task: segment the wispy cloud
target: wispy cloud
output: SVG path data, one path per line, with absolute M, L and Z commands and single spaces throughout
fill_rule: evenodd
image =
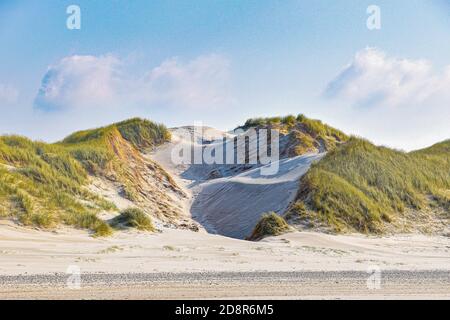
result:
M 122 80 L 118 72 L 120 64 L 119 60 L 112 56 L 78 56 L 77 55 L 64 58 L 57 64 L 50 67 L 42 80 L 40 89 L 36 98 L 35 103 L 36 107 L 47 111 L 52 110 L 58 110 L 68 108 L 105 106 L 109 103 L 113 102 L 117 95 Z
M 326 96 L 332 98 L 339 98 L 358 106 L 389 106 L 393 107 L 424 104 L 430 100 L 449 98 L 448 89 L 450 85 L 450 66 L 439 73 L 434 71 L 430 62 L 426 60 L 419 60 L 401 59 L 389 56 L 380 50 L 373 48 L 368 48 L 357 53 L 352 60 L 328 85 L 325 91 Z
M 167 105 L 176 107 L 199 108 L 209 108 L 225 105 L 231 101 L 229 90 L 229 61 L 220 55 L 212 54 L 198 57 L 185 63 L 176 58 L 172 58 L 162 62 L 159 66 L 137 75 L 131 72 L 129 66 L 123 61 L 111 55 L 99 56 L 69 56 L 49 68 L 42 80 L 40 89 L 35 100 L 35 107 L 42 110 L 49 111 L 84 108 L 120 107 L 145 106 L 150 108 Z
M 228 60 L 220 55 L 213 54 L 211 55 L 201 56 L 184 64 L 177 58 L 172 58 L 165 61 L 159 66 L 150 71 L 144 78 L 139 81 L 139 86 L 141 90 L 138 94 L 145 100 L 152 102 L 167 102 L 171 104 L 197 108 L 218 106 L 230 103 L 229 84 L 230 75 L 229 68 L 230 65 Z
M 388 55 L 379 49 L 368 48 L 356 53 L 351 62 L 333 79 L 327 85 L 324 94 L 328 99 L 328 112 L 340 126 L 348 131 L 368 138 L 377 143 L 408 150 L 427 146 L 450 137 L 450 110 L 449 106 L 450 98 L 450 66 L 437 71 L 429 61 L 422 59 L 413 60 L 394 57 Z

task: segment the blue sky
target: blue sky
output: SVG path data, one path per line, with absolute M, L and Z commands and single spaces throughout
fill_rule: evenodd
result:
M 0 0 L 0 133 L 16 133 L 50 141 L 58 140 L 73 131 L 105 124 L 134 116 L 141 116 L 172 126 L 185 125 L 197 121 L 222 129 L 232 129 L 250 117 L 304 113 L 308 116 L 321 119 L 347 132 L 366 137 L 376 143 L 409 150 L 426 146 L 450 137 L 450 97 L 446 89 L 450 82 L 450 3 L 443 0 L 410 0 L 370 1 L 352 0 L 330 1 L 273 0 L 119 1 L 67 1 L 45 0 L 40 1 Z M 66 25 L 66 8 L 73 3 L 81 8 L 81 30 L 67 30 Z M 374 4 L 381 8 L 381 30 L 371 30 L 366 27 L 367 7 Z

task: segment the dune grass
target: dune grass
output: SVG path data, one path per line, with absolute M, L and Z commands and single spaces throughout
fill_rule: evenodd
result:
M 280 216 L 273 212 L 269 212 L 271 213 L 264 214 L 259 221 L 252 232 L 252 234 L 246 239 L 252 241 L 256 241 L 260 240 L 265 237 L 270 236 L 276 236 L 288 232 L 290 228 L 286 221 Z
M 141 210 L 137 208 L 129 208 L 119 213 L 121 214 L 112 220 L 111 225 L 116 228 L 128 227 L 135 228 L 142 231 L 147 231 L 154 232 L 155 230 L 151 218 Z
M 79 163 L 65 149 L 55 145 L 50 145 L 40 142 L 33 142 L 26 138 L 17 136 L 2 136 L 0 140 L 0 168 L 0 201 L 3 207 L 8 207 L 8 216 L 16 219 L 23 224 L 46 228 L 54 227 L 61 223 L 65 223 L 92 230 L 97 234 L 105 234 L 106 226 L 98 219 L 94 219 L 96 213 L 102 210 L 109 210 L 114 209 L 114 205 L 89 192 L 83 187 L 88 181 L 87 173 Z M 90 206 L 83 204 L 83 202 L 89 202 Z M 86 219 L 87 215 L 91 219 Z
M 63 143 L 70 144 L 86 142 L 90 142 L 94 146 L 98 146 L 98 142 L 112 131 L 116 129 L 120 132 L 121 136 L 135 147 L 139 149 L 144 149 L 159 145 L 170 140 L 170 133 L 164 125 L 155 123 L 148 120 L 138 118 L 135 118 L 116 123 L 109 126 L 88 130 L 81 131 L 74 133 L 63 140 Z

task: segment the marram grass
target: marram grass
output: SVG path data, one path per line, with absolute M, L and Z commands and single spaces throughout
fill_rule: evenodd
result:
M 148 215 L 138 208 L 128 208 L 120 213 L 120 215 L 114 218 L 111 224 L 113 227 L 118 228 L 128 227 L 135 228 L 142 231 L 148 231 L 152 232 L 156 230 L 155 229 L 151 219 Z
M 269 212 L 271 213 L 264 214 L 253 230 L 251 235 L 246 240 L 255 241 L 260 240 L 265 237 L 270 236 L 275 236 L 280 235 L 289 231 L 290 227 L 282 217 L 273 212 Z

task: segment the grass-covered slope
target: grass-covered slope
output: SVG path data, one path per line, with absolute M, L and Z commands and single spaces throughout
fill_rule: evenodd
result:
M 144 160 L 139 151 L 162 143 L 170 138 L 170 134 L 164 126 L 140 119 L 130 119 L 107 127 L 79 132 L 67 137 L 62 143 L 50 144 L 35 142 L 21 136 L 0 136 L 0 217 L 9 217 L 23 224 L 47 228 L 53 227 L 59 224 L 65 224 L 92 230 L 98 235 L 108 235 L 111 231 L 110 226 L 96 216 L 103 210 L 116 210 L 115 206 L 87 188 L 91 176 L 101 177 L 113 181 L 123 189 L 124 196 L 139 204 L 142 197 L 139 193 L 147 190 L 149 179 L 156 177 L 161 184 L 175 188 L 170 182 L 164 171 L 155 164 Z
M 50 145 L 39 142 L 33 142 L 23 137 L 13 136 L 0 137 L 0 216 L 13 218 L 26 225 L 32 225 L 47 228 L 63 223 L 83 228 L 89 228 L 100 234 L 106 234 L 110 231 L 108 226 L 96 217 L 97 212 L 106 209 L 113 209 L 113 205 L 83 188 L 88 182 L 88 174 L 81 164 L 73 157 L 68 150 L 58 145 Z
M 162 144 L 170 139 L 170 133 L 165 127 L 147 120 L 137 119 L 132 119 L 101 128 L 77 132 L 64 139 L 59 145 L 69 152 L 90 174 L 105 177 L 112 181 L 117 183 L 124 197 L 132 201 L 143 201 L 147 197 L 146 190 L 142 189 L 148 184 L 148 180 L 156 174 L 161 182 L 167 181 L 175 188 L 174 184 L 169 175 L 155 163 L 143 158 L 140 151 Z
M 164 125 L 155 123 L 144 119 L 135 118 L 113 124 L 109 126 L 96 129 L 81 131 L 74 133 L 63 140 L 63 143 L 70 144 L 97 141 L 100 139 L 117 130 L 124 139 L 140 150 L 142 150 L 156 146 L 170 140 L 170 133 Z
M 430 148 L 410 153 L 398 151 L 383 147 L 378 147 L 363 139 L 351 138 L 347 143 L 331 151 L 319 162 L 313 165 L 309 172 L 302 178 L 296 202 L 291 207 L 286 216 L 288 220 L 312 227 L 322 225 L 337 231 L 382 232 L 386 226 L 391 225 L 406 212 L 441 212 L 443 217 L 450 217 L 449 207 L 450 195 L 450 141 L 438 144 Z

